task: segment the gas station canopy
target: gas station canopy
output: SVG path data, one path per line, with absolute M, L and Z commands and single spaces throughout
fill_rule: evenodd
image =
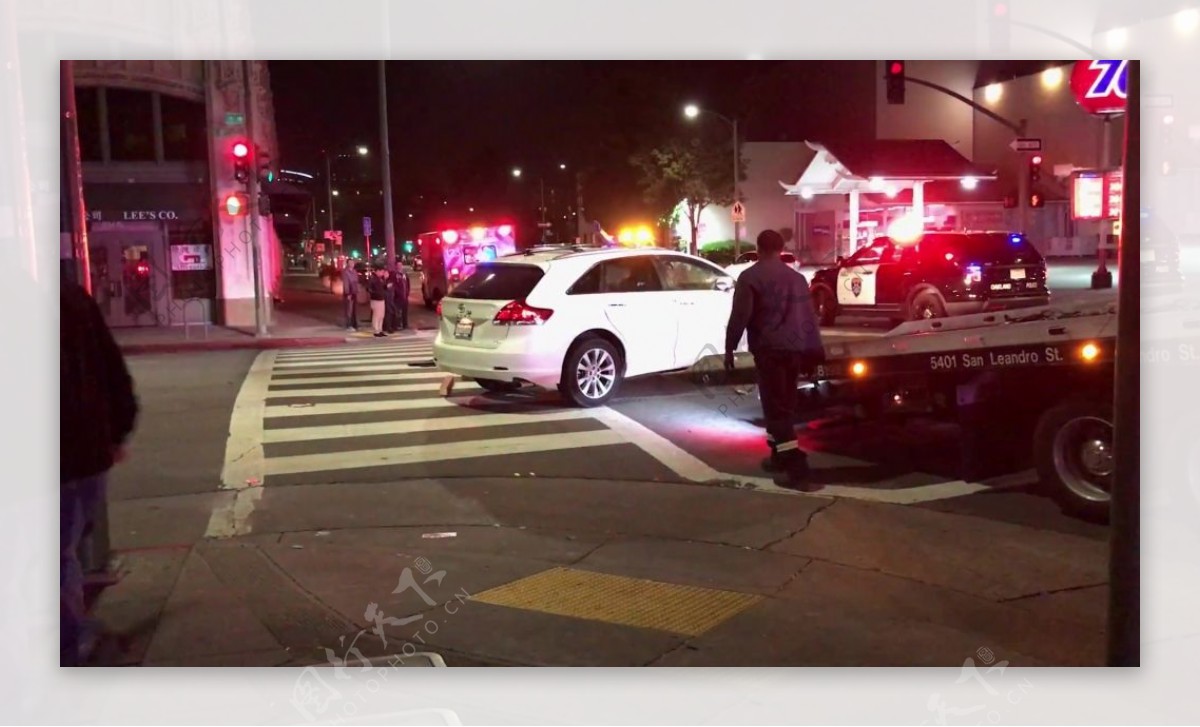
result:
M 994 168 L 970 162 L 944 140 L 878 140 L 871 142 L 833 145 L 805 142 L 816 154 L 794 185 L 780 181 L 787 195 L 806 197 L 825 194 L 874 193 L 894 194 L 924 182 L 976 180 L 994 180 L 998 174 Z

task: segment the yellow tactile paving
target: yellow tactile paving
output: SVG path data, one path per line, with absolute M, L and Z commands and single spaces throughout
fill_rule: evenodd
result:
M 659 630 L 696 637 L 760 601 L 762 597 L 757 595 L 680 585 L 565 568 L 554 568 L 477 594 L 472 600 L 490 604 L 596 621 Z

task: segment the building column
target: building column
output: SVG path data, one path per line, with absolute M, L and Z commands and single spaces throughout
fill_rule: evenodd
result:
M 849 202 L 849 244 L 846 256 L 853 254 L 858 249 L 857 236 L 860 224 L 860 208 L 859 191 L 856 189 L 850 191 Z
M 925 182 L 919 181 L 914 184 L 912 191 L 912 212 L 923 226 L 925 215 L 924 188 Z

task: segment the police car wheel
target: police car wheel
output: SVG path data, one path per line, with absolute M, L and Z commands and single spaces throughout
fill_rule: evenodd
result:
M 946 310 L 940 296 L 935 291 L 927 290 L 918 293 L 912 300 L 909 307 L 909 320 L 916 321 L 928 320 L 946 317 Z
M 837 305 L 832 293 L 825 288 L 818 288 L 813 291 L 813 303 L 820 325 L 825 326 L 832 326 L 836 322 L 837 312 Z
M 1043 413 L 1036 426 L 1034 436 L 1034 459 L 1041 486 L 1068 513 L 1093 522 L 1106 522 L 1109 514 L 1110 496 L 1114 467 L 1111 407 L 1096 401 L 1071 400 L 1057 405 Z
M 602 338 L 590 337 L 577 342 L 569 351 L 564 362 L 560 390 L 571 403 L 581 407 L 593 407 L 602 405 L 615 395 L 623 379 L 623 362 L 615 346 Z

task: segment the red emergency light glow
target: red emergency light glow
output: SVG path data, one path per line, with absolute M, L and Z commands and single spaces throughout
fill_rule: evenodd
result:
M 497 228 L 497 234 L 501 237 L 508 237 L 512 235 L 513 229 L 511 225 L 502 225 Z
M 441 239 L 448 244 L 453 244 L 457 242 L 459 238 L 459 236 L 457 232 L 453 230 L 446 230 L 441 233 Z
M 233 156 L 240 159 L 245 158 L 249 155 L 249 148 L 247 144 L 243 142 L 238 142 L 233 145 L 232 150 Z
M 482 227 L 476 227 L 471 228 L 470 232 L 472 240 L 478 241 L 484 238 L 486 234 L 486 229 Z
M 893 75 L 900 75 L 903 71 L 903 64 L 895 60 L 890 66 L 889 72 Z

